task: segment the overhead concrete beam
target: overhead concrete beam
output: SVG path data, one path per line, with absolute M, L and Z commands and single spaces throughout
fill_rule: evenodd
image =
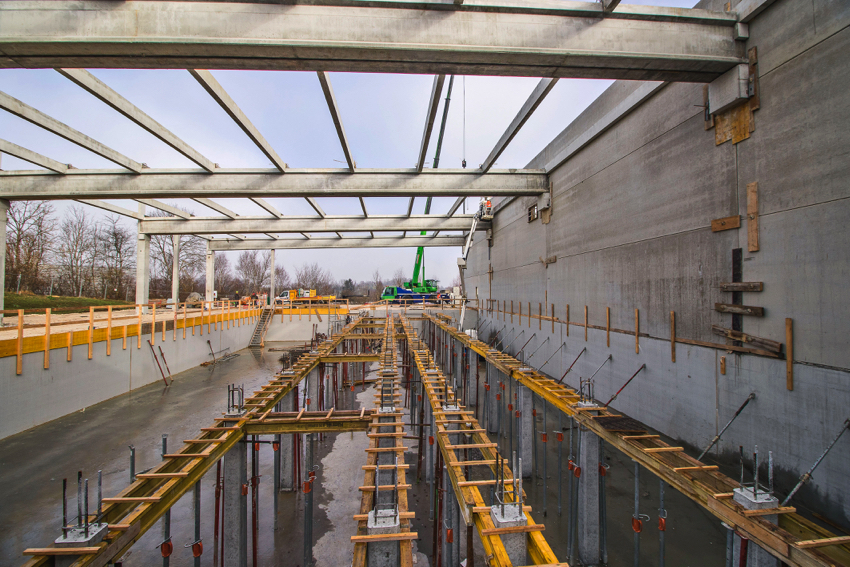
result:
M 283 218 L 284 215 L 275 207 L 262 198 L 254 197 L 249 199 L 259 206 L 267 211 L 274 216 L 278 218 Z
M 50 158 L 7 141 L 0 139 L 0 152 L 8 154 L 38 166 L 48 169 L 57 173 L 64 174 L 68 170 L 68 166 Z
M 42 128 L 82 147 L 131 171 L 139 174 L 142 170 L 142 164 L 135 161 L 89 137 L 59 121 L 14 98 L 0 91 L 0 108 L 5 110 Z M 3 19 L 2 5 L 0 5 L 0 19 Z
M 452 217 L 454 214 L 462 204 L 467 197 L 461 196 L 463 197 L 458 197 L 454 204 L 450 208 L 446 215 L 448 217 Z
M 559 79 L 543 78 L 539 82 L 490 153 L 481 166 L 481 171 L 485 173 L 491 169 L 508 145 L 557 83 Z
M 15 200 L 32 199 L 131 198 L 169 198 L 306 197 L 320 215 L 324 214 L 312 198 L 321 197 L 501 196 L 538 195 L 548 191 L 548 176 L 541 170 L 492 170 L 486 174 L 464 170 L 426 170 L 421 173 L 410 170 L 358 170 L 357 174 L 344 170 L 290 170 L 285 175 L 265 169 L 260 172 L 237 172 L 210 174 L 196 171 L 183 173 L 163 170 L 137 175 L 86 170 L 70 170 L 64 175 L 40 171 L 0 173 L 0 198 Z
M 346 136 L 340 112 L 332 87 L 328 73 L 320 71 L 317 74 L 339 139 L 343 150 L 344 155 L 350 171 L 355 171 L 356 164 L 352 156 L 349 143 Z
M 471 215 L 457 216 L 451 218 L 429 215 L 418 215 L 410 217 L 398 216 L 373 216 L 368 218 L 358 217 L 327 217 L 323 218 L 287 217 L 283 219 L 273 219 L 242 217 L 232 220 L 197 218 L 182 220 L 149 217 L 140 222 L 139 232 L 146 234 L 226 234 L 299 233 L 364 232 L 378 231 L 469 230 L 472 223 Z M 478 230 L 484 230 L 490 226 L 489 222 L 484 223 L 478 222 Z
M 239 241 L 229 241 L 215 240 L 210 243 L 212 250 L 220 251 L 241 250 L 309 249 L 358 248 L 384 248 L 407 247 L 462 247 L 465 240 L 461 237 L 382 237 L 366 238 L 347 237 L 335 238 L 314 238 L 307 240 L 302 239 L 284 238 L 273 240 L 248 239 Z
M 121 3 L 69 0 L 52 2 L 1 2 L 0 14 L 4 26 L 0 35 L 0 68 L 133 68 L 242 69 L 557 77 L 709 82 L 744 59 L 743 46 L 736 45 L 733 37 L 734 13 L 639 6 L 603 15 L 601 4 L 588 2 L 469 0 L 459 7 L 453 3 L 393 1 L 367 4 L 355 1 L 283 3 L 187 2 L 154 1 Z
M 426 114 L 426 119 L 424 131 L 422 136 L 416 170 L 420 172 L 423 170 L 432 133 L 445 80 L 445 75 L 435 75 L 429 100 L 429 105 Z
M 282 172 L 288 167 L 273 148 L 209 71 L 205 70 L 189 69 L 190 73 L 257 146 L 278 170 Z
M 546 164 L 545 171 L 550 172 L 562 165 L 574 155 L 621 120 L 636 108 L 667 85 L 667 83 L 659 82 L 648 82 L 639 86 L 630 94 L 579 136 L 572 141 L 551 160 Z
M 308 197 L 305 199 L 308 203 L 316 212 L 321 218 L 325 218 L 327 216 L 323 210 L 320 205 L 316 202 L 314 198 Z
M 234 219 L 240 215 L 223 206 L 207 198 L 193 198 L 194 201 L 211 209 L 231 219 Z
M 178 208 L 159 201 L 154 199 L 134 199 L 139 203 L 163 211 L 180 218 L 185 219 L 192 218 L 192 215 Z
M 102 209 L 107 211 L 113 213 L 133 218 L 140 221 L 143 217 L 136 212 L 103 201 L 90 199 L 81 199 L 76 202 L 78 202 Z
M 58 68 L 58 72 L 126 117 L 181 154 L 212 174 L 216 169 L 214 163 L 122 96 L 85 69 L 64 69 Z

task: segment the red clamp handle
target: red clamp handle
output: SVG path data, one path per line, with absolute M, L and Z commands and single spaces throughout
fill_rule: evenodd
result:
M 193 557 L 201 557 L 201 556 L 203 552 L 203 545 L 202 541 L 198 541 L 198 542 L 193 543 L 191 547 L 192 549 Z
M 666 518 L 659 518 L 658 521 L 658 530 L 661 531 L 666 531 Z
M 577 466 L 576 465 L 574 471 L 574 475 L 576 478 L 580 478 L 581 474 L 581 467 Z
M 173 544 L 170 540 L 163 542 L 160 546 L 161 554 L 164 559 L 171 556 L 173 552 Z
M 640 519 L 636 518 L 633 517 L 631 521 L 633 531 L 636 533 L 641 533 L 642 529 L 642 522 Z
M 562 442 L 564 438 L 563 434 L 562 432 L 558 432 L 557 434 L 556 432 L 556 437 L 557 441 Z

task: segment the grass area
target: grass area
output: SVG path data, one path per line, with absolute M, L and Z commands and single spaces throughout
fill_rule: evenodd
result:
M 76 310 L 84 311 L 91 306 L 122 305 L 133 305 L 133 303 L 118 300 L 106 299 L 99 299 L 80 297 L 47 296 L 23 294 L 21 295 L 12 292 L 5 292 L 4 297 L 5 305 L 4 310 L 17 309 L 43 309 L 47 308 L 56 309 L 72 308 Z

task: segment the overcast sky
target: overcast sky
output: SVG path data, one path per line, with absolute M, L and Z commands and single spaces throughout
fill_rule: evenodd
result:
M 345 160 L 315 72 L 215 71 L 212 73 L 290 167 L 345 168 Z M 357 167 L 406 168 L 416 163 L 433 77 L 419 75 L 355 74 L 331 73 L 331 80 Z M 90 70 L 94 75 L 221 167 L 273 167 L 267 159 L 186 70 Z M 55 71 L 0 69 L 0 90 L 65 123 L 133 159 L 154 168 L 184 167 L 196 169 L 196 165 Z M 456 76 L 439 166 L 457 169 L 465 157 L 471 169 L 481 164 L 539 80 L 534 78 Z M 560 80 L 498 161 L 496 168 L 522 168 L 599 95 L 612 82 L 601 80 Z M 415 249 L 353 249 L 345 250 L 278 250 L 277 262 L 292 273 L 294 266 L 317 260 L 337 278 L 370 279 L 376 267 L 385 276 L 391 276 L 399 266 L 410 276 Z M 117 168 L 115 164 L 6 112 L 0 112 L 0 137 L 77 168 Z M 432 248 L 425 251 L 428 274 L 448 286 L 457 274 L 458 248 Z M 365 201 L 370 214 L 404 214 L 407 208 L 407 198 L 369 198 Z M 362 214 L 357 198 L 317 199 L 327 214 Z M 304 199 L 268 199 L 285 215 L 315 215 Z M 267 213 L 246 199 L 217 199 L 240 215 L 263 215 Z M 220 214 L 190 200 L 170 200 L 201 217 Z M 38 167 L 4 154 L 0 166 L 4 170 L 30 170 Z M 434 198 L 431 214 L 445 214 L 455 198 Z M 671 0 L 635 3 L 687 7 L 694 3 Z M 436 148 L 437 122 L 426 162 L 430 168 Z M 425 198 L 417 198 L 413 214 L 424 213 Z M 62 214 L 70 204 L 57 201 L 57 210 Z M 110 201 L 135 210 L 134 202 Z

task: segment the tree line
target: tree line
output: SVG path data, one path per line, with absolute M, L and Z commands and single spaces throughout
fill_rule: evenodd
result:
M 136 231 L 124 225 L 120 216 L 97 217 L 82 206 L 73 205 L 60 218 L 51 201 L 13 201 L 7 214 L 5 290 L 47 295 L 81 296 L 133 301 L 135 295 Z M 315 289 L 318 295 L 334 295 L 372 300 L 379 299 L 385 285 L 401 286 L 408 279 L 400 268 L 386 283 L 377 269 L 370 281 L 336 280 L 330 271 L 313 262 L 294 267 L 292 275 L 281 265 L 275 266 L 274 274 L 276 294 L 292 288 Z M 225 254 L 216 253 L 214 267 L 214 287 L 222 298 L 268 291 L 271 282 L 270 251 L 242 251 L 233 263 Z M 178 261 L 180 301 L 193 292 L 204 293 L 206 276 L 205 272 L 206 240 L 195 236 L 180 234 Z M 174 241 L 171 235 L 152 235 L 150 245 L 150 295 L 152 299 L 170 297 L 172 288 Z M 168 216 L 163 211 L 154 211 L 148 216 Z

